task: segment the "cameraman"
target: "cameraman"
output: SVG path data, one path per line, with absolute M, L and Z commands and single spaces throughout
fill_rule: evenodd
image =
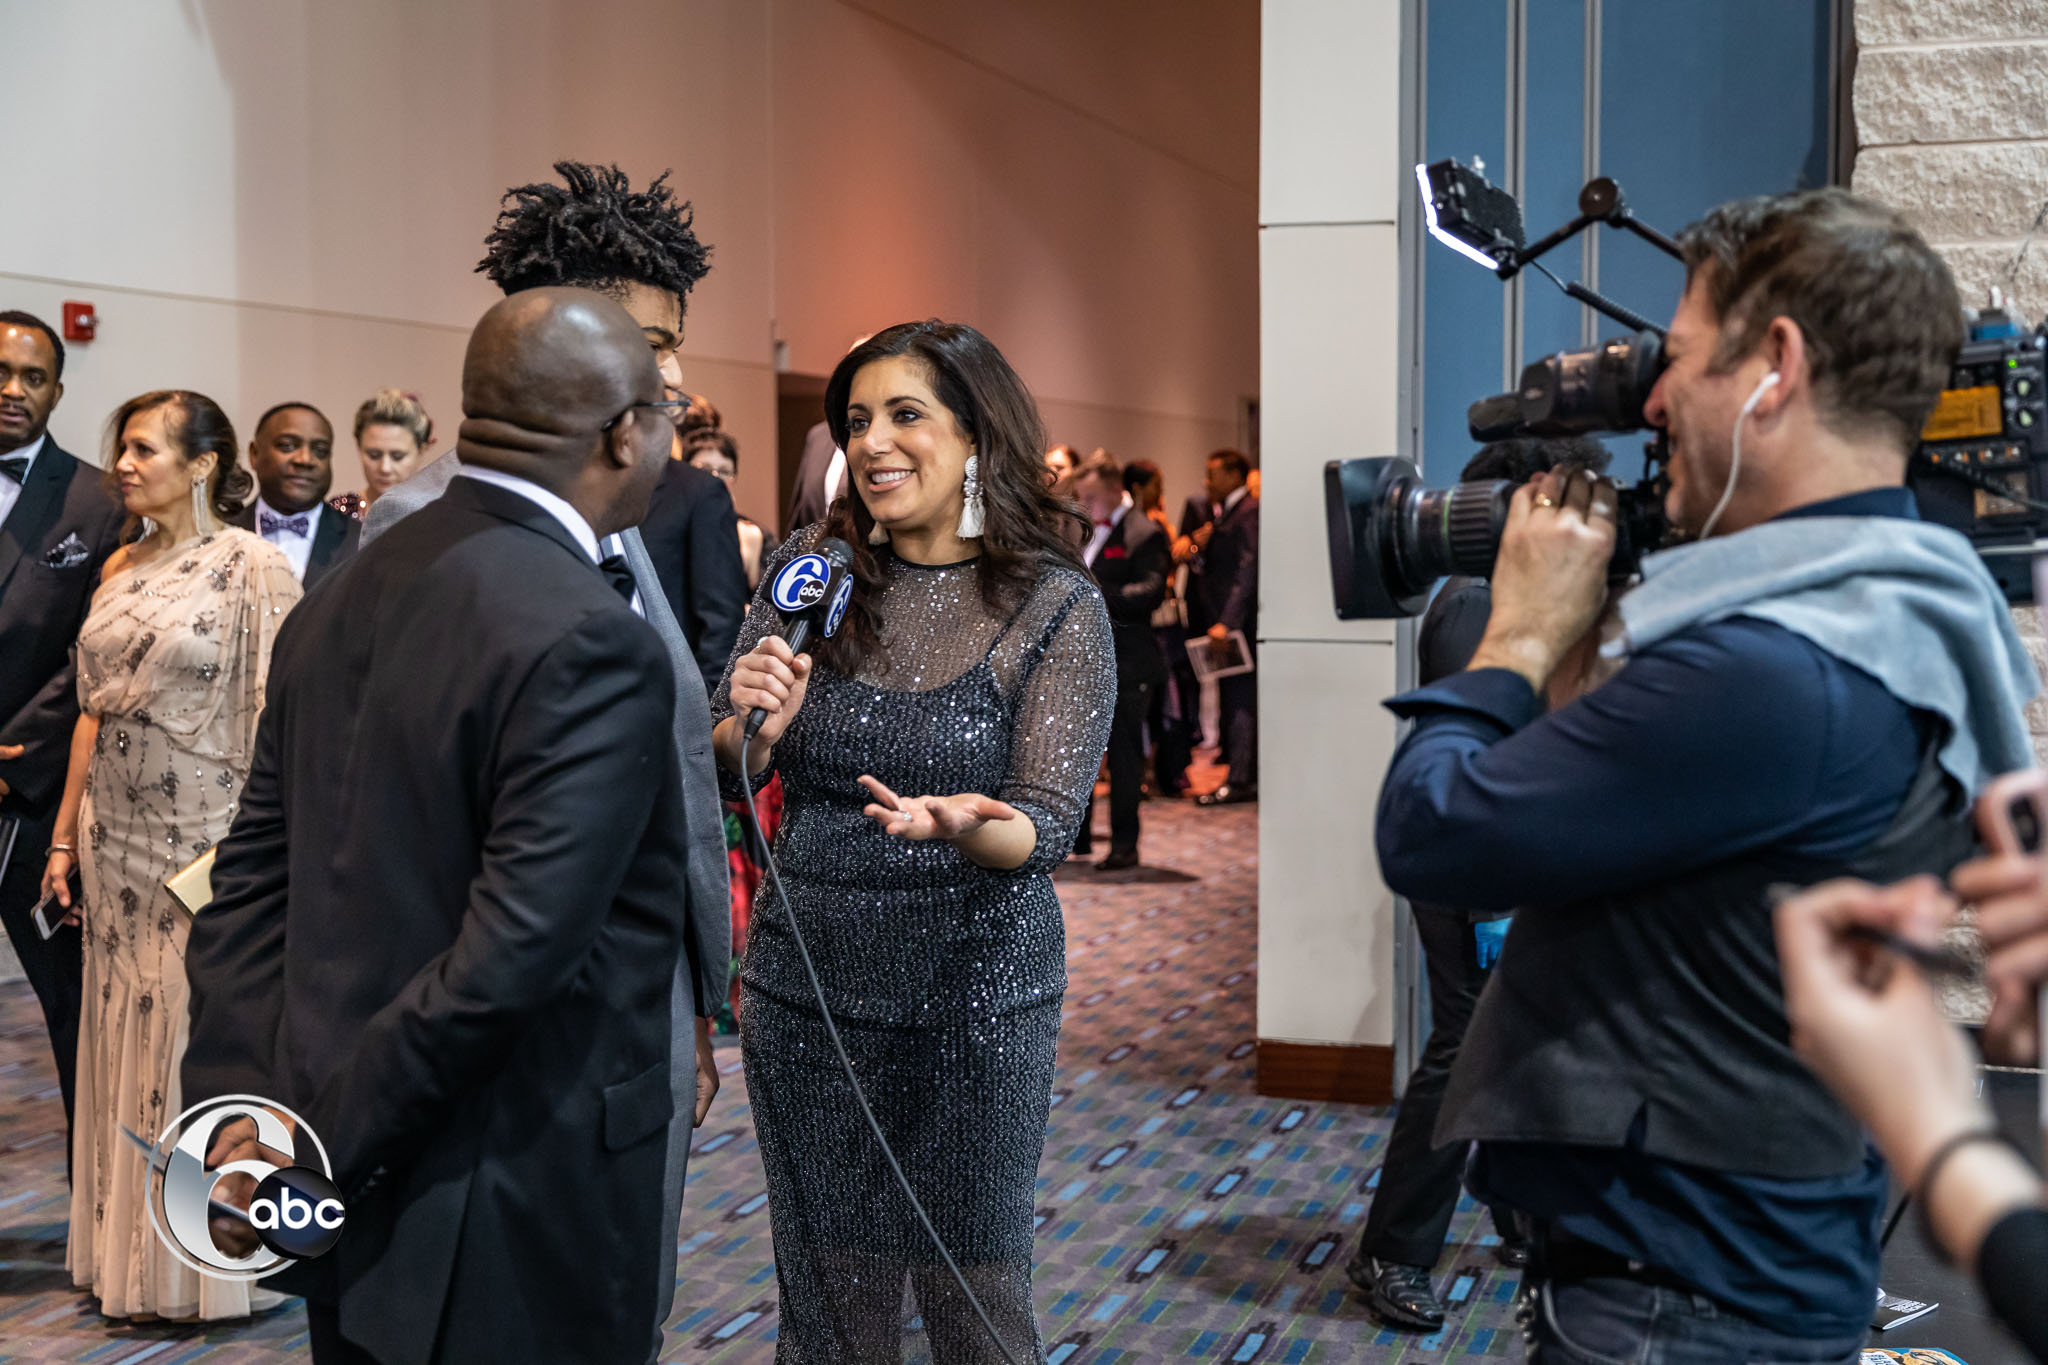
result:
M 1998 590 L 1962 536 L 1917 520 L 1905 464 L 1962 340 L 1961 308 L 1949 270 L 1896 213 L 1833 188 L 1723 205 L 1681 235 L 1688 278 L 1646 414 L 1670 439 L 1669 519 L 1700 542 L 1645 559 L 1642 583 L 1618 599 L 1602 654 L 1621 667 L 1588 694 L 1546 715 L 1539 698 L 1602 614 L 1616 494 L 1586 475 L 1550 473 L 1515 494 L 1496 565 L 1490 625 L 1467 671 L 1389 702 L 1416 725 L 1396 753 L 1380 802 L 1377 845 L 1387 883 L 1415 900 L 1520 909 L 1452 1074 L 1437 1138 L 1479 1143 L 1467 1179 L 1476 1195 L 1529 1215 L 1536 1240 L 1523 1302 L 1532 1358 L 1855 1360 L 1875 1299 L 1886 1172 L 1858 1129 L 1790 1048 L 1766 888 L 1849 875 L 1882 882 L 1953 866 L 1968 844 L 1961 803 L 1994 774 L 2031 761 L 2020 707 L 2037 685 Z

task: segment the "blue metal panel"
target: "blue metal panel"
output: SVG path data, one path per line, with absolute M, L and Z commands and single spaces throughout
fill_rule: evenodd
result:
M 1422 343 L 1421 443 L 1417 458 L 1432 481 L 1453 481 L 1474 448 L 1466 431 L 1465 408 L 1474 398 L 1499 389 L 1503 340 L 1503 287 L 1495 276 L 1425 237 L 1423 255 L 1425 313 Z M 1502 184 L 1506 170 L 1509 87 L 1507 7 L 1498 0 L 1428 0 L 1425 33 L 1427 101 L 1423 135 L 1424 159 L 1483 160 L 1489 177 Z
M 1527 0 L 1522 195 L 1526 224 L 1532 236 L 1544 233 L 1576 216 L 1578 191 L 1589 176 L 1584 164 L 1584 101 L 1586 7 L 1582 0 Z M 1581 306 L 1533 270 L 1525 274 L 1522 339 L 1519 363 L 1578 344 Z M 1581 249 L 1576 241 L 1549 254 L 1543 263 L 1565 280 L 1581 275 Z
M 1827 183 L 1829 23 L 1827 0 L 1632 0 L 1603 6 L 1600 172 L 1619 180 L 1636 215 L 1671 235 L 1715 205 L 1739 197 Z M 1683 267 L 1646 244 L 1604 229 L 1600 269 L 1600 291 L 1659 321 L 1671 316 L 1683 287 Z M 1640 468 L 1640 441 L 1632 439 L 1617 446 L 1616 474 L 1633 478 Z M 1608 323 L 1601 336 L 1622 330 Z

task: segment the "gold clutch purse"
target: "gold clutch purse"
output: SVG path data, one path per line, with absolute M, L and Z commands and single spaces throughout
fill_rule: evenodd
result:
M 165 881 L 165 885 L 177 902 L 190 914 L 195 914 L 209 904 L 212 898 L 211 875 L 217 849 L 209 848 L 206 852 Z

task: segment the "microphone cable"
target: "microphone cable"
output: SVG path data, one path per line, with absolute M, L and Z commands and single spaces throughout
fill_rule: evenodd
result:
M 748 821 L 763 854 L 763 869 L 791 930 L 829 1039 L 861 1112 L 895 1180 L 951 1276 L 973 1310 L 984 1332 L 1007 1365 L 1020 1365 L 1000 1336 L 936 1229 L 891 1148 L 862 1088 L 834 1021 L 800 925 L 784 889 L 773 853 L 760 821 L 751 774 L 746 771 L 752 736 L 744 739 L 740 756 L 740 781 L 745 792 Z

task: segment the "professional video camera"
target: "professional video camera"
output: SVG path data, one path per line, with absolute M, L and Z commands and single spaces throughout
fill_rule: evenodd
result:
M 1468 408 L 1468 430 L 1476 441 L 1644 430 L 1643 405 L 1665 365 L 1662 328 L 1574 281 L 1559 281 L 1537 258 L 1598 222 L 1630 231 L 1678 259 L 1677 243 L 1632 217 L 1618 184 L 1602 176 L 1581 189 L 1578 217 L 1532 246 L 1525 246 L 1520 205 L 1473 170 L 1449 160 L 1416 167 L 1429 235 L 1508 280 L 1532 265 L 1573 298 L 1632 329 L 1634 335 L 1548 356 L 1525 367 L 1517 391 L 1480 399 Z M 1968 535 L 2011 602 L 2033 600 L 2032 556 L 2048 546 L 2048 323 L 2028 334 L 2009 319 L 1995 291 L 1989 307 L 1973 316 L 1970 333 L 1907 473 L 1922 515 Z M 1435 581 L 1448 574 L 1488 576 L 1498 550 L 1513 484 L 1484 480 L 1434 490 L 1423 485 L 1415 465 L 1396 457 L 1331 461 L 1325 467 L 1325 496 L 1336 612 L 1343 619 L 1405 617 L 1420 611 Z M 1678 541 L 1664 513 L 1666 449 L 1661 431 L 1646 447 L 1648 471 L 1642 481 L 1619 490 L 1618 535 L 1609 575 L 1617 584 L 1633 576 L 1642 554 Z

